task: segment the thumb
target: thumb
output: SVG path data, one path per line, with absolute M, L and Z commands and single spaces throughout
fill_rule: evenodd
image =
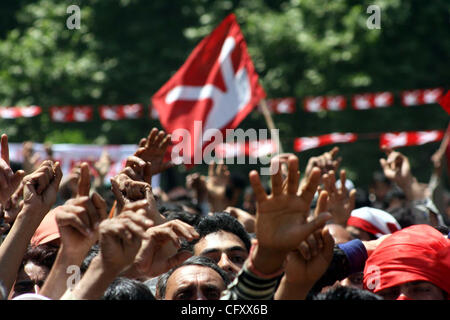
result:
M 305 240 L 308 236 L 312 234 L 317 230 L 321 228 L 325 225 L 326 221 L 330 220 L 332 217 L 330 213 L 328 212 L 323 212 L 325 213 L 321 213 L 309 222 L 303 225 L 302 228 L 303 239 L 301 240 Z

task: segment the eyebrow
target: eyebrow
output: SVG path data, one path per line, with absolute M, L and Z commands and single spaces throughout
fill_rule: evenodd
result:
M 248 253 L 245 249 L 239 246 L 232 246 L 234 247 L 227 248 L 223 251 L 229 252 L 230 251 L 239 251 L 243 252 Z M 201 252 L 201 255 L 205 255 L 211 253 L 221 252 L 223 250 L 221 250 L 217 248 L 210 248 L 212 249 L 207 249 Z

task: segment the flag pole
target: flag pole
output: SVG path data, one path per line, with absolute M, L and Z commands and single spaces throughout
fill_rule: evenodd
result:
M 271 131 L 271 137 L 273 141 L 274 139 L 277 147 L 277 154 L 282 153 L 283 153 L 282 146 L 280 141 L 278 132 L 275 127 L 273 120 L 268 107 L 267 102 L 265 99 L 261 99 L 260 104 L 261 110 L 264 116 L 267 126 Z

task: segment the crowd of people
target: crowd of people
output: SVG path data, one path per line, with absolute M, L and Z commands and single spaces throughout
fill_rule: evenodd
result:
M 82 162 L 64 177 L 59 163 L 49 155 L 48 159 L 34 159 L 29 145 L 24 144 L 24 163 L 12 165 L 9 160 L 8 139 L 4 133 L 1 137 L 0 188 L 1 245 L 0 250 L 0 299 L 27 300 L 267 300 L 448 300 L 450 296 L 450 209 L 448 195 L 441 180 L 443 152 L 433 156 L 434 171 L 429 183 L 420 183 L 412 173 L 408 157 L 397 151 L 385 149 L 386 157 L 380 160 L 380 172 L 374 174 L 373 183 L 367 191 L 354 186 L 340 167 L 342 160 L 337 147 L 309 160 L 304 173 L 300 174 L 298 156 L 288 153 L 275 155 L 271 161 L 272 170 L 269 183 L 265 183 L 256 170 L 248 173 L 248 180 L 235 175 L 222 163 L 211 163 L 207 175 L 188 173 L 184 185 L 165 192 L 160 188 L 152 188 L 151 177 L 174 167 L 164 157 L 171 142 L 170 135 L 153 127 L 147 138 L 142 138 L 135 153 L 128 158 L 125 166 L 107 188 L 102 182 L 109 164 L 106 154 L 92 167 Z

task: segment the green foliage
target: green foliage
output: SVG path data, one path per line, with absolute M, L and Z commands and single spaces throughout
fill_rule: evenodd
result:
M 447 0 L 385 0 L 365 1 L 343 0 L 251 0 L 170 0 L 73 1 L 51 0 L 0 1 L 0 105 L 41 105 L 45 111 L 53 105 L 140 103 L 148 105 L 150 98 L 182 64 L 197 43 L 206 35 L 229 13 L 235 12 L 248 44 L 249 50 L 268 97 L 294 96 L 300 98 L 310 95 L 352 94 L 362 92 L 393 91 L 397 97 L 394 107 L 380 110 L 334 112 L 311 114 L 301 111 L 303 101 L 299 98 L 297 114 L 273 116 L 280 130 L 284 151 L 291 151 L 294 137 L 324 134 L 337 131 L 363 133 L 409 130 L 441 129 L 446 127 L 448 117 L 438 105 L 407 108 L 402 107 L 398 98 L 400 90 L 450 85 L 450 30 L 449 26 L 450 4 Z M 57 124 L 49 120 L 48 111 L 34 119 L 0 120 L 0 130 L 10 135 L 10 140 L 19 142 L 24 140 L 83 143 L 135 143 L 153 126 L 160 126 L 159 122 L 148 119 L 115 122 L 96 119 L 86 124 Z M 351 178 L 360 185 L 368 185 L 372 171 L 379 169 L 378 158 L 382 156 L 374 139 L 341 146 L 343 165 L 349 170 Z M 431 173 L 429 157 L 439 145 L 435 143 L 422 147 L 402 149 L 412 160 L 413 169 L 422 181 Z M 81 30 L 69 30 L 66 26 L 66 7 L 77 3 L 81 9 Z M 368 30 L 366 8 L 373 4 L 381 6 L 381 30 Z M 262 116 L 253 113 L 242 124 L 243 128 L 262 128 L 266 125 Z M 330 148 L 322 148 L 301 153 L 301 165 L 305 165 L 308 157 L 318 154 Z M 251 166 L 236 166 L 232 167 L 245 173 Z

